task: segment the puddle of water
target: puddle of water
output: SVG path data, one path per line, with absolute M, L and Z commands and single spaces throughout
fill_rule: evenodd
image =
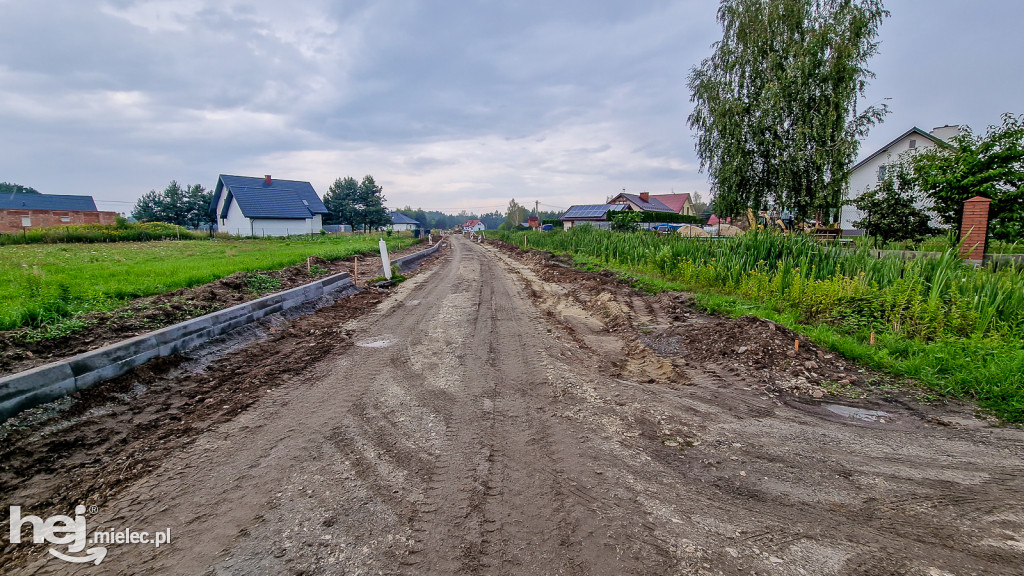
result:
M 884 418 L 891 417 L 889 413 L 883 411 L 862 409 L 836 404 L 825 404 L 824 406 L 830 411 L 836 414 L 851 418 L 873 422 L 885 422 Z
M 356 346 L 370 348 L 382 348 L 387 347 L 394 343 L 392 339 L 386 338 L 378 338 L 376 339 L 372 339 L 360 341 L 355 343 Z

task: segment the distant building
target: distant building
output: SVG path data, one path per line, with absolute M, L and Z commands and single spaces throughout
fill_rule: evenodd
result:
M 960 134 L 959 126 L 947 125 L 933 129 L 929 134 L 916 126 L 905 132 L 878 150 L 869 155 L 852 167 L 849 179 L 848 199 L 853 200 L 877 186 L 885 179 L 887 171 L 892 164 L 899 161 L 900 156 L 908 152 L 930 148 L 937 145 L 945 145 L 947 140 Z M 841 209 L 840 226 L 844 231 L 844 235 L 863 235 L 863 230 L 855 228 L 853 223 L 864 218 L 865 214 L 852 205 L 844 205 Z M 920 207 L 926 207 L 927 203 L 921 203 Z
M 692 199 L 690 193 L 684 193 L 676 194 L 669 194 L 651 195 L 650 199 L 656 199 L 676 213 L 683 215 L 696 216 Z
M 395 231 L 409 231 L 420 228 L 420 222 L 417 221 L 399 212 L 391 212 L 390 215 L 392 223 L 391 228 Z
M 481 220 L 473 219 L 474 220 L 469 220 L 462 225 L 463 231 L 468 231 L 477 232 L 485 230 L 487 228 Z
M 563 228 L 567 230 L 579 224 L 586 223 L 599 228 L 610 229 L 610 214 L 631 209 L 627 204 L 599 204 L 597 205 L 573 205 L 558 219 L 562 222 Z
M 674 213 L 674 210 L 656 198 L 651 196 L 648 192 L 643 192 L 638 195 L 621 193 L 609 200 L 607 204 L 615 204 L 628 205 L 633 211 L 652 212 L 663 212 Z
M 540 226 L 540 220 L 538 216 L 529 216 L 527 223 L 528 227 L 532 229 L 538 229 Z
M 269 174 L 262 178 L 226 175 L 220 175 L 213 196 L 209 210 L 211 216 L 216 218 L 219 231 L 240 236 L 278 236 L 312 234 L 319 234 L 322 229 L 322 217 L 329 212 L 309 182 L 285 180 L 273 180 Z
M 16 233 L 25 230 L 46 228 L 58 226 L 89 224 L 115 224 L 118 213 L 111 211 L 98 211 L 92 196 L 19 193 L 0 195 L 0 233 Z

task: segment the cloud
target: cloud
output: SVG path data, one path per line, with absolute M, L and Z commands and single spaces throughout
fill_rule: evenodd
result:
M 720 36 L 713 2 L 693 0 L 634 2 L 566 0 L 546 3 L 312 0 L 290 4 L 267 0 L 69 0 L 0 2 L 0 19 L 6 23 L 0 45 L 0 177 L 53 193 L 87 193 L 101 200 L 128 202 L 172 179 L 214 185 L 218 173 L 265 174 L 312 181 L 322 193 L 337 176 L 372 174 L 384 185 L 390 204 L 449 209 L 504 206 L 511 197 L 559 206 L 600 201 L 623 188 L 655 192 L 707 190 L 685 121 L 691 107 L 685 76 Z M 894 97 L 894 115 L 871 135 L 885 142 L 911 125 L 993 122 L 1016 101 L 1022 80 L 998 71 L 1020 69 L 1022 55 L 1011 46 L 1022 9 L 1010 2 L 990 2 L 981 10 L 943 0 L 943 9 L 900 5 L 882 29 L 882 53 L 871 66 L 878 74 L 868 98 Z

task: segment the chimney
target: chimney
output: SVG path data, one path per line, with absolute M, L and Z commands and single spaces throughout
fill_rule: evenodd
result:
M 650 202 L 649 198 L 650 196 L 649 192 L 641 192 L 640 195 L 640 199 L 644 202 Z
M 265 184 L 269 186 L 270 185 L 272 184 L 272 180 L 271 175 L 267 174 L 266 176 L 265 174 Z
M 961 131 L 959 125 L 947 125 L 934 128 L 930 133 L 932 137 L 945 141 L 960 135 Z

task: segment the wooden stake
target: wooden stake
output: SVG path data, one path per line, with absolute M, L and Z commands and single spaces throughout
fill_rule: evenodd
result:
M 799 352 L 799 340 L 795 340 L 794 349 L 794 351 Z
M 874 346 L 876 341 L 876 336 L 874 332 L 871 332 L 869 338 L 869 345 Z
M 354 260 L 353 282 L 353 283 L 357 283 L 358 281 L 358 258 L 357 256 L 353 258 L 355 259 Z
M 307 272 L 310 273 L 311 273 L 311 267 L 310 265 L 311 257 L 308 257 L 307 260 Z

